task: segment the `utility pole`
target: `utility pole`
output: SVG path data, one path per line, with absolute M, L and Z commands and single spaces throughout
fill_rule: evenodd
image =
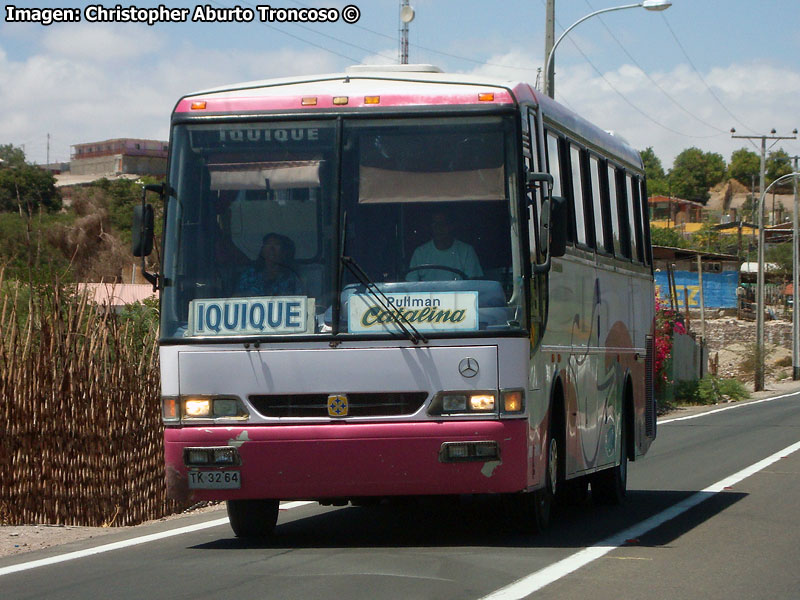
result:
M 50 135 L 51 134 L 47 133 L 47 141 L 46 160 L 46 164 L 49 165 L 50 163 Z
M 777 136 L 774 128 L 770 131 L 770 135 L 751 136 L 735 135 L 735 128 L 731 128 L 732 138 L 738 139 L 761 140 L 760 171 L 760 200 L 757 208 L 758 212 L 758 261 L 759 267 L 757 276 L 756 311 L 756 343 L 757 347 L 756 366 L 754 377 L 754 391 L 764 391 L 764 350 L 763 346 L 764 334 L 764 269 L 764 239 L 763 224 L 764 214 L 763 199 L 765 192 L 765 171 L 766 139 L 775 140 L 769 147 L 773 147 L 779 140 L 797 139 L 797 129 L 792 130 L 793 136 Z
M 793 234 L 792 238 L 793 256 L 793 278 L 792 323 L 792 352 L 793 380 L 800 380 L 800 318 L 797 307 L 800 288 L 800 260 L 799 256 L 800 252 L 799 239 L 799 216 L 798 179 L 795 175 L 793 179 L 794 202 L 793 205 Z M 794 173 L 798 172 L 800 156 L 789 157 L 794 160 Z
M 546 61 L 553 49 L 555 38 L 554 32 L 555 22 L 555 0 L 547 0 L 546 7 L 546 20 L 545 43 L 544 56 Z M 554 74 L 555 68 L 554 61 L 551 61 L 549 71 L 543 75 L 546 85 L 545 94 L 552 98 L 554 97 Z

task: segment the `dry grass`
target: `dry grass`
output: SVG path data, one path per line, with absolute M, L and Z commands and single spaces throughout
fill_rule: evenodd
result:
M 158 352 L 155 318 L 145 324 L 110 313 L 58 283 L 40 287 L 4 281 L 0 271 L 0 524 L 46 523 L 72 525 L 130 525 L 169 514 L 180 508 L 165 498 L 162 428 L 160 420 Z

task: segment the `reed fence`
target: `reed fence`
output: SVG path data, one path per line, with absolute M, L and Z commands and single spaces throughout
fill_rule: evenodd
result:
M 0 272 L 0 524 L 42 523 L 97 526 L 130 525 L 161 517 L 183 508 L 166 499 L 159 394 L 159 374 L 156 318 L 145 310 L 128 319 L 93 303 L 73 290 L 57 283 L 44 286 L 22 285 L 4 281 Z

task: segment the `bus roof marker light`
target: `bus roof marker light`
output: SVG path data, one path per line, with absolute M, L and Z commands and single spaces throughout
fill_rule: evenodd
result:
M 301 105 L 304 106 L 316 106 L 317 104 L 317 97 L 303 97 L 301 100 Z
M 647 10 L 656 11 L 662 11 L 668 9 L 673 3 L 669 0 L 644 0 L 641 5 L 641 6 Z
M 478 96 L 479 101 L 484 102 L 490 102 L 494 101 L 495 97 L 494 93 L 492 92 L 485 92 L 483 93 L 479 93 L 479 98 Z
M 365 96 L 364 101 L 365 104 L 379 104 L 380 102 L 380 96 Z
M 344 96 L 333 97 L 333 104 L 336 105 L 347 105 L 350 97 Z
M 207 101 L 195 101 L 191 103 L 191 110 L 202 110 L 206 109 L 207 105 Z

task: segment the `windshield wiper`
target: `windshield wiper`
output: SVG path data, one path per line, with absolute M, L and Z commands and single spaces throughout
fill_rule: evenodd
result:
M 416 329 L 410 321 L 404 316 L 402 312 L 396 310 L 392 305 L 389 299 L 371 279 L 352 257 L 342 255 L 340 258 L 341 262 L 355 277 L 364 287 L 366 292 L 375 299 L 382 309 L 389 314 L 397 325 L 410 340 L 416 345 L 421 341 L 428 344 L 428 339 Z

